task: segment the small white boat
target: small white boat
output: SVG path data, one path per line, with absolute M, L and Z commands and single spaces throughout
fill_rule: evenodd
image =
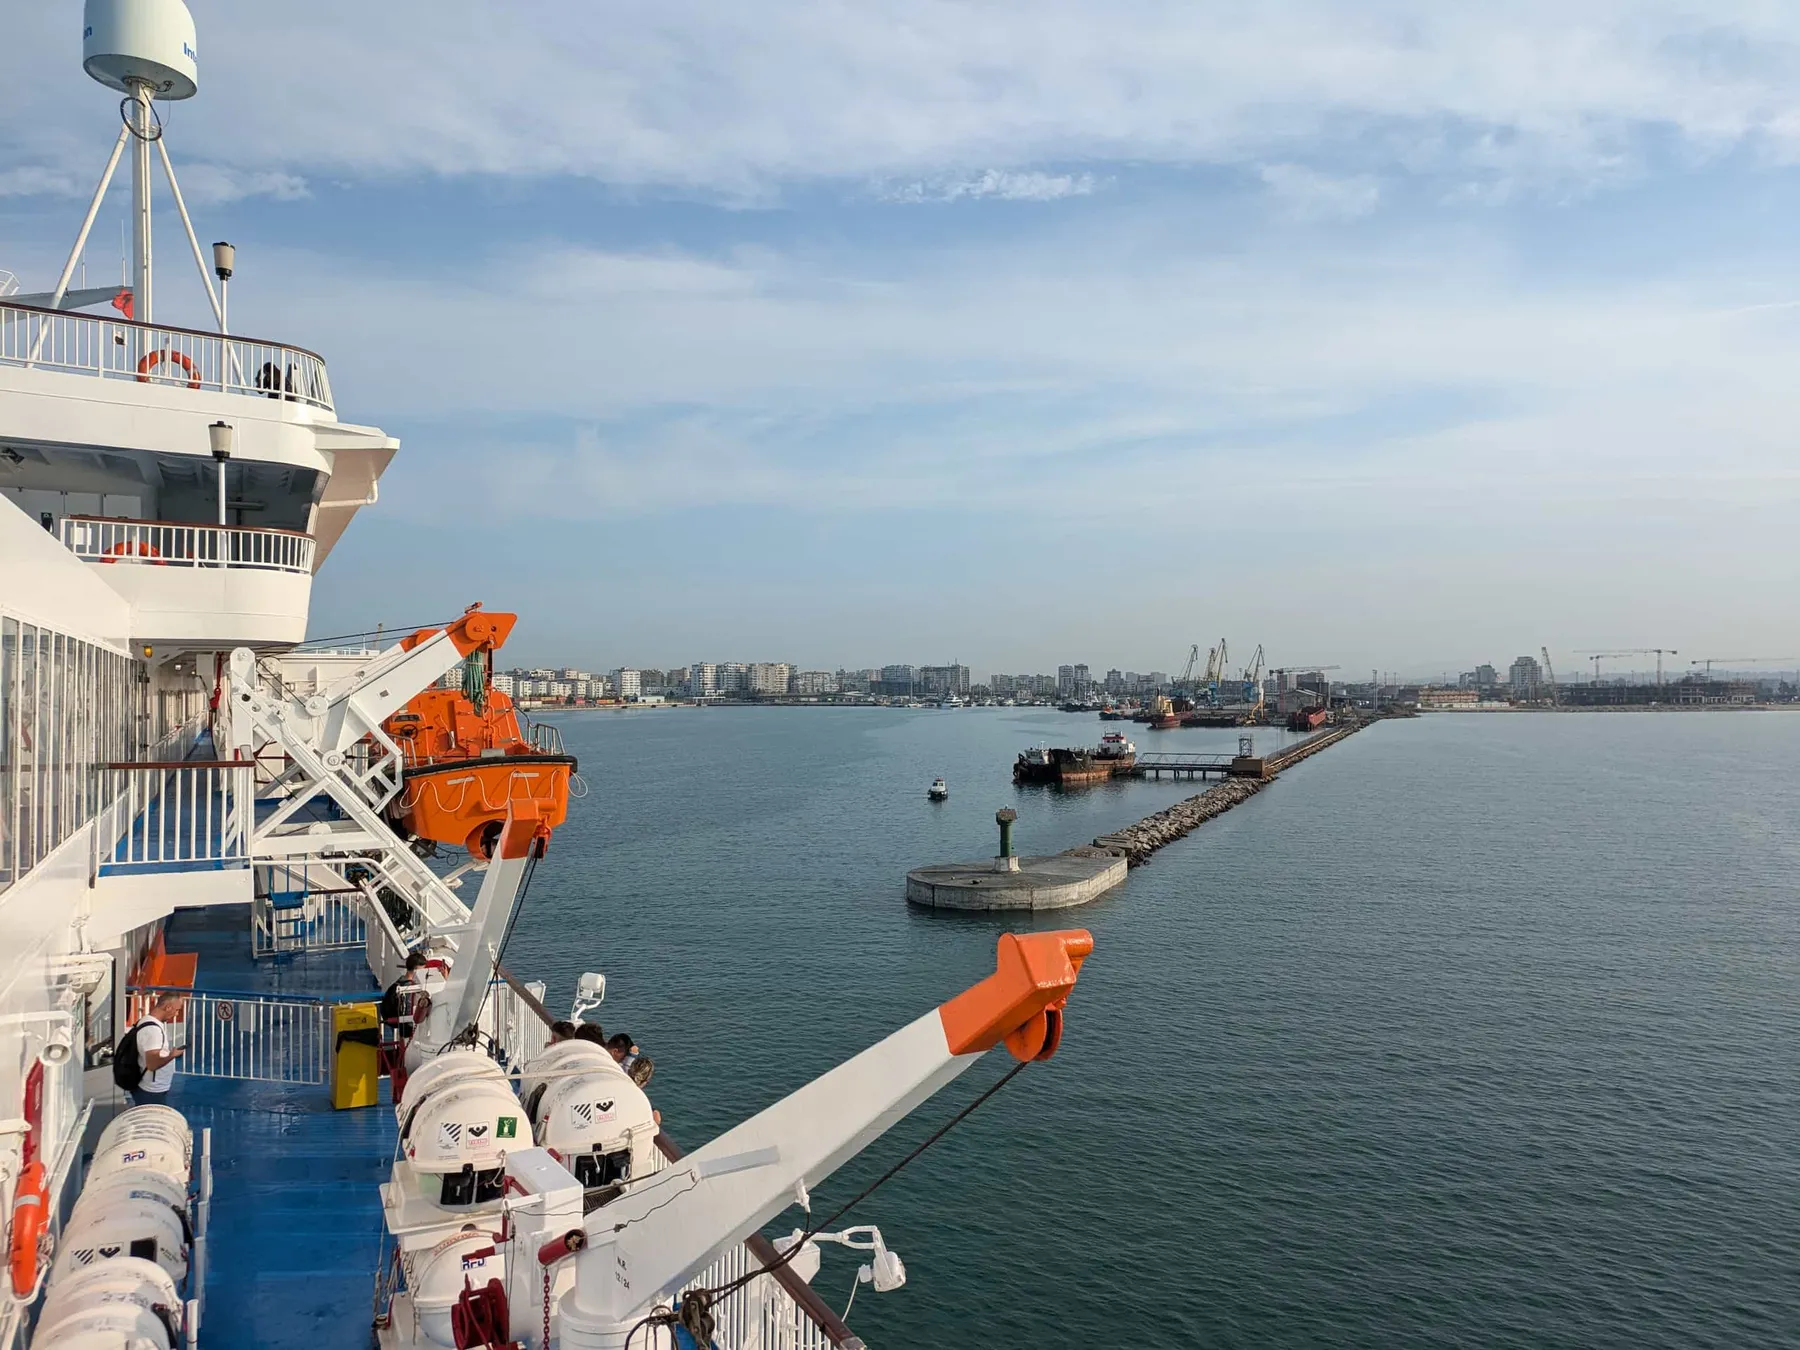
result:
M 942 777 L 937 777 L 928 789 L 928 798 L 933 801 L 943 801 L 948 798 L 949 790 L 945 781 Z

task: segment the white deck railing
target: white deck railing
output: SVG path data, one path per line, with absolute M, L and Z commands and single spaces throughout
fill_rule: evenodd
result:
M 152 870 L 177 871 L 249 866 L 250 820 L 254 805 L 249 761 L 188 761 L 180 762 L 111 764 L 101 767 L 104 806 L 95 829 L 90 876 Z
M 302 952 L 363 948 L 369 939 L 363 898 L 359 894 L 307 893 L 294 902 L 280 892 L 254 895 L 251 907 L 252 957 Z
M 282 344 L 66 311 L 54 311 L 0 301 L 0 364 L 86 374 L 92 376 L 300 402 L 331 411 L 333 407 L 324 360 L 310 351 Z
M 769 1274 L 753 1278 L 713 1306 L 716 1343 L 727 1350 L 828 1350 L 848 1344 L 812 1318 Z M 764 1266 L 746 1245 L 740 1243 L 689 1283 L 689 1287 L 710 1288 L 728 1284 Z
M 331 1003 L 315 998 L 214 991 L 196 991 L 174 986 L 132 986 L 128 1010 L 133 1025 L 161 1000 L 171 996 L 179 1001 L 179 1011 L 172 1023 L 175 1041 L 186 1053 L 175 1063 L 178 1075 L 317 1085 L 329 1082 L 332 1056 Z
M 316 543 L 312 536 L 286 530 L 177 523 L 69 515 L 61 521 L 61 542 L 79 557 L 94 563 L 268 570 L 307 575 L 312 574 Z

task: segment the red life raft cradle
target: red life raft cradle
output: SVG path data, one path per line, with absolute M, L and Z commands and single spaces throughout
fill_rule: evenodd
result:
M 401 750 L 404 765 L 401 789 L 386 808 L 390 820 L 406 838 L 465 847 L 474 859 L 488 860 L 512 804 L 531 803 L 551 830 L 564 822 L 577 759 L 563 752 L 556 728 L 524 724 L 508 695 L 492 686 L 492 657 L 516 623 L 515 614 L 481 614 L 478 645 L 465 657 L 456 687 L 437 686 L 419 693 L 382 725 Z M 440 631 L 426 628 L 401 641 L 409 649 Z

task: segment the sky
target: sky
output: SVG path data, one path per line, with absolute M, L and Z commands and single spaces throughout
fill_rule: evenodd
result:
M 1792 628 L 1800 326 L 1800 6 L 1763 0 L 1447 3 L 1443 0 L 1109 0 L 563 4 L 318 0 L 300 8 L 196 0 L 201 93 L 165 109 L 168 141 L 202 237 L 238 245 L 232 327 L 321 351 L 343 416 L 399 436 L 401 455 L 316 582 L 314 635 L 443 619 L 474 599 L 523 617 L 508 653 L 523 663 L 666 666 L 698 660 L 791 660 L 806 668 L 962 661 L 981 674 L 1087 664 L 1168 671 L 1221 636 L 1272 661 L 1429 675 L 1548 649 L 1573 675 L 1584 651 L 1664 645 L 1692 658 L 1800 653 Z M 9 14 L 0 77 L 18 116 L 0 119 L 0 266 L 49 289 L 117 128 L 116 98 L 80 73 L 80 6 L 59 0 Z M 200 320 L 201 294 L 170 212 L 159 218 L 159 318 Z M 96 227 L 89 268 L 111 276 L 125 200 L 116 190 Z

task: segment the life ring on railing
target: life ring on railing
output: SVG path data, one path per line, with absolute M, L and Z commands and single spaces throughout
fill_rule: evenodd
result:
M 152 369 L 158 364 L 166 361 L 182 368 L 188 376 L 187 387 L 196 390 L 202 386 L 193 362 L 187 355 L 179 351 L 165 348 L 147 353 L 137 365 L 137 378 L 139 382 L 150 382 Z
M 13 1295 L 22 1299 L 33 1295 L 37 1287 L 44 1240 L 48 1222 L 48 1176 L 42 1162 L 33 1162 L 23 1169 L 17 1187 L 11 1225 L 10 1264 Z
M 121 557 L 134 556 L 150 558 L 154 565 L 167 565 L 154 545 L 142 540 L 136 542 L 121 540 L 110 547 L 107 551 L 95 560 L 108 565 L 115 562 Z

